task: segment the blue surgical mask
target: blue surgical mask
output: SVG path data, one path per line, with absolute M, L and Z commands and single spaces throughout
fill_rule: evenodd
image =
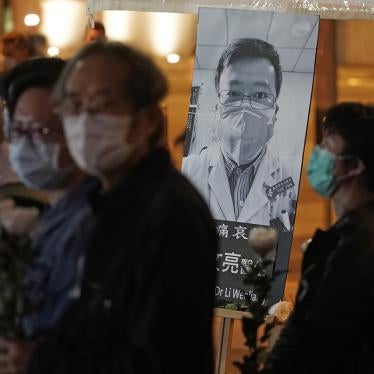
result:
M 314 190 L 324 197 L 330 197 L 336 190 L 341 181 L 353 177 L 349 175 L 337 176 L 333 176 L 332 172 L 336 159 L 342 160 L 357 159 L 357 157 L 352 155 L 340 155 L 338 156 L 323 148 L 317 145 L 314 149 L 309 160 L 307 169 L 308 179 L 310 184 Z
M 329 197 L 333 193 L 337 186 L 337 182 L 332 173 L 333 168 L 336 157 L 334 154 L 323 148 L 319 146 L 316 146 L 313 151 L 309 160 L 307 170 L 308 178 L 309 182 L 313 189 L 321 195 L 325 197 Z
M 15 142 L 11 142 L 9 149 L 9 159 L 12 167 L 23 183 L 30 188 L 39 189 L 57 189 L 63 187 L 66 181 L 73 171 L 73 167 L 63 169 L 58 166 L 58 160 L 61 148 L 59 144 L 54 142 L 35 142 L 27 137 L 23 137 Z

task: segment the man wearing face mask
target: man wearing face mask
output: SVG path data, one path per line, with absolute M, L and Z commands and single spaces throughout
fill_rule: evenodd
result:
M 9 76 L 2 77 L 9 83 L 6 105 L 9 111 L 10 125 L 10 162 L 21 181 L 28 187 L 45 191 L 49 198 L 50 208 L 44 210 L 31 233 L 33 247 L 40 253 L 28 272 L 27 279 L 33 286 L 29 296 L 32 302 L 42 301 L 35 311 L 20 321 L 27 340 L 21 341 L 8 341 L 0 340 L 0 374 L 11 372 L 25 373 L 29 357 L 36 343 L 49 337 L 59 324 L 66 311 L 76 299 L 74 292 L 80 281 L 82 263 L 81 259 L 94 227 L 95 218 L 88 200 L 99 188 L 98 180 L 91 178 L 87 179 L 76 166 L 69 154 L 63 133 L 62 124 L 54 109 L 52 90 L 65 64 L 62 59 L 42 58 L 25 62 L 15 67 L 15 71 L 9 71 Z
M 221 141 L 203 150 L 199 155 L 190 155 L 183 160 L 182 171 L 195 185 L 207 201 L 215 219 L 244 222 L 265 225 L 278 225 L 282 223 L 285 230 L 290 230 L 290 220 L 293 221 L 295 197 L 293 180 L 277 157 L 270 152 L 267 144 L 272 137 L 278 109 L 277 100 L 282 82 L 282 73 L 278 54 L 272 45 L 261 40 L 244 38 L 233 41 L 222 54 L 216 70 L 215 83 L 217 95 L 217 134 Z
M 138 52 L 121 43 L 90 43 L 69 61 L 56 88 L 56 94 L 71 155 L 82 170 L 99 178 L 103 187 L 101 198 L 94 205 L 97 215 L 97 227 L 86 257 L 82 287 L 79 291 L 80 299 L 67 318 L 54 344 L 48 343 L 41 345 L 34 355 L 32 373 L 96 374 L 101 373 L 180 373 L 208 374 L 213 372 L 212 347 L 212 318 L 215 280 L 216 240 L 215 229 L 206 205 L 188 181 L 174 169 L 164 145 L 164 116 L 160 104 L 167 92 L 166 79 L 152 61 Z M 194 311 L 190 311 L 191 300 Z
M 9 111 L 5 104 L 8 100 L 9 86 L 14 80 L 25 72 L 24 64 L 29 65 L 33 64 L 32 60 L 24 61 L 33 56 L 33 51 L 30 40 L 26 35 L 16 32 L 12 32 L 2 36 L 2 52 L 8 60 L 4 60 L 4 73 L 1 77 L 0 82 L 0 92 L 1 102 L 0 109 L 3 113 L 0 117 L 0 200 L 7 200 L 0 203 L 3 211 L 5 205 L 9 205 L 10 200 L 13 205 L 21 207 L 34 207 L 40 211 L 45 207 L 47 200 L 45 193 L 27 187 L 21 183 L 18 177 L 10 165 L 9 158 L 9 143 L 10 121 Z M 20 68 L 14 67 L 18 64 L 22 64 Z
M 323 123 L 323 139 L 321 145 L 314 149 L 308 165 L 308 175 L 311 186 L 321 195 L 332 199 L 338 220 L 327 231 L 317 230 L 304 255 L 301 280 L 293 314 L 287 323 L 270 357 L 269 364 L 269 373 L 279 374 L 284 373 L 336 373 L 343 374 L 374 373 L 374 354 L 372 317 L 374 308 L 374 175 L 374 108 L 354 103 L 344 103 L 331 108 L 327 113 Z
M 2 66 L 0 67 L 1 73 L 5 73 L 18 64 L 33 56 L 34 52 L 31 41 L 26 34 L 16 32 L 5 33 L 1 38 L 1 50 Z M 10 167 L 8 159 L 8 146 L 6 137 L 8 124 L 7 116 L 5 116 L 0 118 L 0 176 L 0 199 L 6 198 L 16 190 L 21 192 L 26 192 L 17 184 L 18 179 Z M 3 103 L 1 102 L 0 106 L 3 111 Z M 4 96 L 3 91 L 0 96 Z

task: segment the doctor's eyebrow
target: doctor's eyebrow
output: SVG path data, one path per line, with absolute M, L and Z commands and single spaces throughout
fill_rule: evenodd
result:
M 237 80 L 233 80 L 228 82 L 228 89 L 235 91 L 246 93 L 245 86 L 246 86 L 244 82 L 242 81 Z M 252 85 L 253 85 L 253 88 L 249 94 L 252 93 L 257 92 L 258 89 L 267 91 L 271 92 L 271 85 L 269 82 L 259 81 L 254 81 Z

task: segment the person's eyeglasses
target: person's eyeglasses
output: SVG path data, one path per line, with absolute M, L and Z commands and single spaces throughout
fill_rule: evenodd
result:
M 224 106 L 235 107 L 240 107 L 242 104 L 244 99 L 247 98 L 252 108 L 262 110 L 273 108 L 276 101 L 275 96 L 269 93 L 263 92 L 256 92 L 250 95 L 245 95 L 241 92 L 229 90 L 223 90 L 218 93 L 219 100 L 220 104 Z
M 55 141 L 59 136 L 63 135 L 63 131 L 61 127 L 61 129 L 52 129 L 49 127 L 44 126 L 38 122 L 20 122 L 14 121 L 11 126 L 10 137 L 10 141 L 17 141 L 24 137 L 28 137 L 34 141 L 39 141 L 48 142 Z

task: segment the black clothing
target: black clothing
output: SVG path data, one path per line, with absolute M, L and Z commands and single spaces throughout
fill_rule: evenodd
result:
M 212 320 L 215 278 L 215 265 L 217 240 L 214 226 L 207 208 L 200 197 L 186 179 L 171 166 L 167 152 L 161 149 L 154 152 L 136 168 L 129 172 L 120 184 L 108 193 L 95 205 L 98 215 L 97 231 L 92 246 L 88 249 L 81 297 L 62 327 L 62 334 L 55 345 L 41 345 L 35 355 L 31 369 L 31 373 L 98 374 L 152 374 L 179 373 L 208 374 L 213 372 L 212 345 Z
M 374 328 L 371 320 L 374 315 L 374 200 L 345 215 L 327 231 L 317 231 L 305 254 L 302 267 L 302 275 L 294 312 L 284 329 L 271 354 L 270 361 L 272 368 L 271 373 L 298 373 L 361 374 L 374 373 Z

